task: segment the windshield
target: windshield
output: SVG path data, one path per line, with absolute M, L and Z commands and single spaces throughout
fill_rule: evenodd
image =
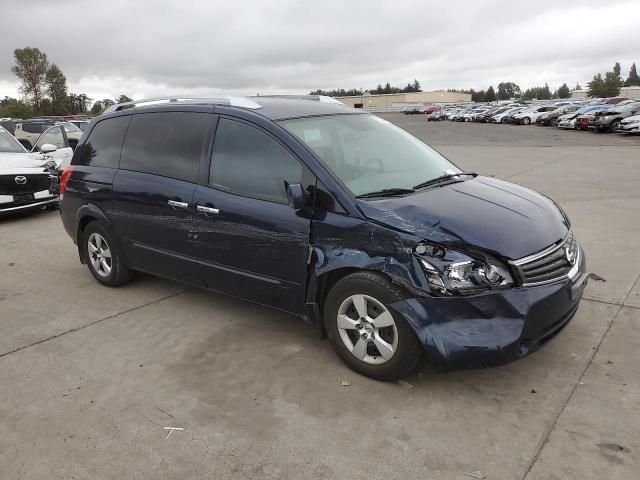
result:
M 3 128 L 0 127 L 0 153 L 26 153 L 26 151 L 22 145 L 7 131 Z
M 437 152 L 404 130 L 376 116 L 367 114 L 339 115 L 295 119 L 283 121 L 282 125 L 311 149 L 333 174 L 356 196 L 388 189 L 409 189 L 418 184 L 441 176 L 447 173 L 456 173 L 461 171 Z

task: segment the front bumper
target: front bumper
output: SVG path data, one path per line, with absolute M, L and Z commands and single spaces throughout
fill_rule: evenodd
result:
M 48 191 L 44 191 L 42 192 L 36 192 L 29 200 L 16 200 L 12 195 L 0 195 L 0 215 L 40 208 L 47 205 L 61 202 L 60 201 L 60 197 L 56 194 L 52 194 Z
M 621 124 L 618 130 L 616 130 L 620 133 L 640 133 L 640 123 L 636 123 L 634 124 Z
M 466 297 L 413 298 L 394 303 L 391 307 L 403 316 L 413 328 L 436 369 L 440 371 L 446 371 L 497 366 L 519 359 L 541 348 L 562 330 L 574 316 L 588 278 L 584 253 L 581 251 L 577 273 L 572 277 L 560 282 L 533 287 L 524 287 L 492 292 Z

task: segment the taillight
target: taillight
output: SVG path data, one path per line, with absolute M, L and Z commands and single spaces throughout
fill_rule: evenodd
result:
M 60 177 L 59 184 L 59 193 L 60 197 L 63 197 L 65 191 L 68 183 L 73 171 L 73 166 L 69 166 L 65 168 Z

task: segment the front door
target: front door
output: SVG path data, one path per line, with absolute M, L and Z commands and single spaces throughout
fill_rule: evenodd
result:
M 127 257 L 134 268 L 193 284 L 200 284 L 199 265 L 189 255 L 189 246 L 194 212 L 193 197 L 201 161 L 207 156 L 213 132 L 213 115 L 206 113 L 172 111 L 173 112 L 141 113 L 134 114 L 129 125 L 123 146 L 119 169 L 114 179 L 113 198 L 114 223 Z
M 57 147 L 57 150 L 47 155 L 51 157 L 56 163 L 58 169 L 63 169 L 70 164 L 71 159 L 73 155 L 73 150 L 69 145 L 67 137 L 63 130 L 62 126 L 57 126 L 49 127 L 38 139 L 32 151 L 35 152 L 39 152 L 43 144 L 51 144 Z
M 285 183 L 302 183 L 303 172 L 308 172 L 294 155 L 269 133 L 247 123 L 221 117 L 217 128 L 209 177 L 209 185 L 196 187 L 193 200 L 195 208 L 193 244 L 193 254 L 201 263 L 203 280 L 207 287 L 256 302 L 296 313 L 304 312 L 310 225 L 310 212 L 302 210 L 296 211 L 287 204 Z

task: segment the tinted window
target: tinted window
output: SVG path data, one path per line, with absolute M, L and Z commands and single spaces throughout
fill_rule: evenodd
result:
M 127 132 L 119 168 L 164 176 L 192 182 L 196 181 L 201 157 L 207 153 L 213 117 L 209 114 L 185 112 L 164 112 L 133 115 Z
M 42 145 L 46 144 L 50 144 L 55 145 L 58 149 L 67 147 L 62 131 L 62 126 L 56 126 L 48 129 L 38 140 L 36 145 L 36 149 L 39 149 Z
M 22 130 L 29 133 L 43 133 L 45 130 L 51 126 L 51 124 L 33 123 L 25 123 L 23 124 L 22 125 Z
M 302 171 L 300 163 L 281 145 L 274 139 L 265 133 L 246 124 L 222 118 L 217 129 L 210 175 L 210 185 L 241 195 L 260 198 L 283 203 L 287 201 L 285 183 L 300 183 Z
M 83 147 L 80 156 L 71 162 L 75 165 L 83 165 L 114 168 L 118 168 L 122 146 L 129 121 L 132 116 L 122 116 L 103 120 L 95 125 Z

